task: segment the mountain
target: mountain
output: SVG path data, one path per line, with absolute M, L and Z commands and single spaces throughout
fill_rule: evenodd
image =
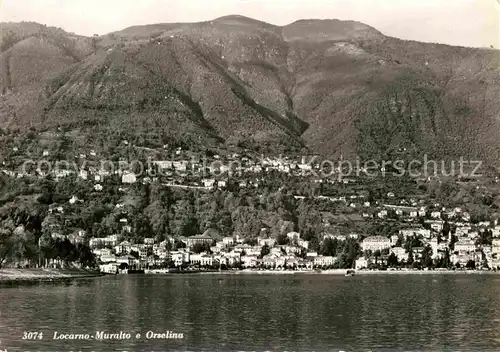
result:
M 401 40 L 385 36 L 374 28 L 358 22 L 334 20 L 303 20 L 281 27 L 241 16 L 226 16 L 210 21 L 195 23 L 173 23 L 136 26 L 102 36 L 84 37 L 34 23 L 3 23 L 0 60 L 1 103 L 0 118 L 6 135 L 28 131 L 49 131 L 58 128 L 79 133 L 82 145 L 100 145 L 105 149 L 112 136 L 126 138 L 138 144 L 161 145 L 175 140 L 200 149 L 232 146 L 264 152 L 296 152 L 305 151 L 333 156 L 360 156 L 364 158 L 393 157 L 402 151 L 418 156 L 479 158 L 496 165 L 500 159 L 499 82 L 499 52 L 494 50 L 468 48 Z

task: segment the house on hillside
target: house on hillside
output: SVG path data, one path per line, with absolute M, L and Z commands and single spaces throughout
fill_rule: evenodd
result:
M 202 234 L 201 235 L 197 235 L 190 237 L 187 238 L 187 246 L 190 247 L 191 247 L 197 244 L 206 244 L 210 245 L 213 241 L 212 237 Z
M 136 182 L 137 180 L 136 175 L 132 173 L 128 172 L 124 172 L 122 175 L 122 183 L 127 184 L 132 184 Z

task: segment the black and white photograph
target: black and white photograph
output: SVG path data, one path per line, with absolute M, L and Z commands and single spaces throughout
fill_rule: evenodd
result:
M 500 0 L 0 0 L 0 352 L 246 352 L 313 352 L 500 351 Z

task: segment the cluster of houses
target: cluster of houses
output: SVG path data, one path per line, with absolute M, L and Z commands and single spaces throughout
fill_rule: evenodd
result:
M 321 168 L 318 162 L 312 163 L 306 156 L 298 160 L 284 156 L 254 158 L 236 153 L 221 156 L 217 154 L 205 160 L 196 154 L 178 148 L 168 160 L 152 160 L 140 165 L 141 173 L 137 174 L 131 170 L 140 163 L 136 162 L 130 162 L 124 158 L 120 158 L 117 162 L 105 161 L 99 161 L 97 153 L 93 150 L 77 155 L 75 161 L 47 161 L 53 154 L 48 150 L 43 150 L 41 162 L 28 165 L 23 164 L 20 170 L 10 170 L 3 161 L 4 168 L 0 169 L 3 173 L 15 178 L 21 178 L 27 176 L 37 176 L 42 178 L 50 174 L 54 179 L 58 180 L 71 175 L 75 175 L 82 180 L 93 180 L 95 191 L 102 191 L 104 179 L 114 176 L 120 177 L 122 185 L 130 185 L 138 182 L 147 183 L 160 181 L 172 186 L 181 186 L 197 188 L 211 189 L 215 187 L 222 188 L 226 187 L 229 177 L 248 175 L 264 172 L 276 171 L 296 176 L 307 175 L 303 172 Z M 259 179 L 254 177 L 252 181 L 241 181 L 239 187 L 258 187 Z M 136 146 L 130 146 L 136 149 L 150 151 L 154 154 L 161 151 L 154 149 Z M 12 151 L 16 154 L 21 154 L 18 147 L 13 147 Z M 128 140 L 121 141 L 125 146 L 129 146 Z M 188 183 L 186 176 L 190 176 Z
M 479 267 L 485 264 L 490 268 L 500 268 L 500 227 L 497 222 L 482 222 L 474 226 L 463 222 L 448 222 L 454 228 L 454 232 L 449 232 L 445 239 L 441 236 L 445 222 L 441 220 L 425 220 L 426 227 L 413 227 L 400 230 L 398 235 L 394 235 L 390 237 L 380 236 L 371 236 L 364 238 L 361 244 L 361 250 L 365 253 L 370 253 L 356 260 L 356 269 L 368 268 L 378 258 L 374 258 L 373 253 L 377 252 L 386 254 L 380 257 L 381 261 L 387 260 L 388 255 L 394 254 L 400 263 L 408 263 L 410 254 L 408 248 L 403 248 L 402 243 L 414 237 L 418 238 L 423 246 L 410 248 L 415 262 L 420 260 L 425 247 L 429 246 L 432 251 L 431 259 L 442 259 L 448 252 L 450 263 L 458 264 L 462 267 L 466 266 L 468 262 L 474 262 Z M 478 242 L 483 231 L 490 231 L 492 236 L 492 245 Z M 453 237 L 457 238 L 454 242 Z
M 414 260 L 419 261 L 426 246 L 431 246 L 433 259 L 442 258 L 447 252 L 452 263 L 463 265 L 471 261 L 485 263 L 492 268 L 500 267 L 500 227 L 497 223 L 483 222 L 472 226 L 470 213 L 459 207 L 447 208 L 440 204 L 428 204 L 427 199 L 405 199 L 395 202 L 399 197 L 393 192 L 385 193 L 385 201 L 395 204 L 385 204 L 381 201 L 368 201 L 364 191 L 358 189 L 336 196 L 316 196 L 315 198 L 335 203 L 342 203 L 351 210 L 339 214 L 323 213 L 324 238 L 334 238 L 338 240 L 354 238 L 360 241 L 361 248 L 364 253 L 384 252 L 381 257 L 362 256 L 356 260 L 356 269 L 368 268 L 373 261 L 386 260 L 388 255 L 394 254 L 401 263 L 408 262 L 410 254 L 401 243 L 412 237 L 418 237 L 423 246 L 410 249 Z M 256 245 L 245 244 L 243 238 L 224 237 L 218 240 L 207 233 L 193 237 L 176 239 L 170 238 L 157 244 L 152 238 L 146 238 L 141 244 L 119 241 L 119 235 L 113 235 L 103 238 L 91 238 L 89 245 L 100 262 L 102 271 L 113 272 L 121 267 L 134 268 L 156 267 L 168 263 L 178 266 L 240 266 L 244 268 L 264 267 L 269 268 L 310 268 L 334 266 L 338 259 L 332 256 L 323 256 L 310 251 L 308 242 L 300 238 L 300 234 L 292 232 L 288 234 L 291 245 L 277 245 L 272 238 L 258 238 Z M 285 157 L 262 157 L 258 161 L 236 153 L 223 156 L 215 155 L 208 161 L 177 148 L 169 160 L 152 161 L 141 176 L 128 170 L 131 165 L 124 159 L 119 160 L 118 165 L 102 164 L 97 166 L 97 153 L 93 150 L 77 156 L 83 163 L 53 167 L 51 171 L 56 180 L 75 173 L 80 179 L 93 181 L 94 191 L 103 191 L 104 180 L 108 177 L 119 176 L 122 184 L 118 190 L 125 192 L 128 186 L 135 183 L 162 182 L 171 186 L 209 189 L 226 187 L 229 178 L 238 173 L 257 173 L 275 171 L 295 175 L 310 175 L 304 172 L 320 168 L 320 163 L 312 163 L 305 156 L 301 160 Z M 352 224 L 396 218 L 405 228 L 399 234 L 390 237 L 380 236 L 363 236 L 355 234 L 342 235 L 334 231 L 338 223 Z M 32 168 L 16 172 L 8 169 L 4 163 L 3 173 L 19 178 L 33 173 L 43 177 L 45 171 Z M 261 174 L 239 180 L 239 187 L 258 187 L 263 178 Z M 53 217 L 61 217 L 65 212 L 65 206 L 58 204 L 50 207 L 49 212 Z M 492 244 L 478 243 L 481 231 L 492 231 Z M 83 243 L 85 235 L 82 230 L 69 236 L 72 243 Z M 203 253 L 193 253 L 192 248 L 199 243 L 210 245 L 210 251 Z M 69 238 L 54 224 L 53 238 Z M 446 222 L 455 229 L 445 238 L 441 235 Z M 124 232 L 132 232 L 125 216 L 120 219 Z M 70 205 L 77 205 L 84 201 L 73 195 L 68 201 Z M 176 241 L 182 242 L 186 248 L 171 250 Z M 344 177 L 341 182 L 346 183 L 357 182 L 353 177 Z M 336 182 L 331 178 L 319 178 L 313 182 Z M 41 155 L 45 158 L 51 158 L 51 153 L 45 149 Z M 269 247 L 269 253 L 262 253 L 263 246 Z M 18 147 L 13 147 L 13 153 L 20 153 Z M 128 145 L 128 141 L 122 141 L 124 145 Z M 296 198 L 306 198 L 297 194 Z M 116 204 L 117 209 L 124 205 Z
M 153 238 L 145 238 L 143 243 L 133 244 L 127 241 L 118 241 L 119 236 L 114 235 L 103 238 L 92 238 L 89 245 L 99 259 L 101 271 L 115 273 L 122 268 L 146 268 L 161 267 L 166 265 L 178 267 L 208 267 L 216 269 L 222 267 L 252 268 L 310 270 L 317 268 L 331 268 L 337 263 L 338 257 L 318 255 L 318 253 L 309 251 L 309 242 L 300 238 L 300 234 L 296 232 L 288 232 L 289 245 L 278 245 L 273 238 L 258 238 L 255 245 L 247 244 L 242 237 L 223 237 L 219 240 L 214 239 L 208 229 L 204 234 L 179 239 L 186 247 L 171 251 L 175 241 L 172 237 L 156 244 Z M 490 268 L 500 267 L 500 226 L 483 223 L 474 228 L 466 224 L 456 225 L 454 236 L 458 238 L 451 249 L 451 233 L 446 239 L 439 236 L 444 222 L 430 219 L 431 228 L 415 227 L 400 230 L 400 234 L 389 237 L 383 236 L 363 236 L 354 233 L 343 235 L 324 234 L 324 239 L 334 239 L 344 241 L 349 238 L 359 240 L 362 254 L 355 262 L 356 270 L 367 268 L 376 260 L 386 261 L 389 254 L 394 254 L 400 264 L 409 261 L 409 251 L 402 246 L 402 242 L 414 237 L 418 237 L 423 246 L 411 248 L 413 260 L 419 261 L 426 246 L 432 248 L 432 259 L 442 258 L 448 251 L 452 264 L 459 263 L 464 266 L 470 261 L 480 264 L 486 262 Z M 476 244 L 483 230 L 491 231 L 493 235 L 493 245 Z M 203 244 L 211 249 L 201 253 L 194 253 L 193 248 L 199 244 Z M 386 253 L 378 258 L 374 258 L 375 252 Z M 263 251 L 264 245 L 268 250 Z
M 118 242 L 118 236 L 114 235 L 103 238 L 92 238 L 89 244 L 93 252 L 99 260 L 101 272 L 115 273 L 122 269 L 135 268 L 139 269 L 161 267 L 166 265 L 178 267 L 208 267 L 215 268 L 227 267 L 250 268 L 264 267 L 270 269 L 312 269 L 316 267 L 325 267 L 334 265 L 336 258 L 332 256 L 322 256 L 312 252 L 307 252 L 309 241 L 302 240 L 297 232 L 291 232 L 287 234 L 290 244 L 277 246 L 275 238 L 257 238 L 257 243 L 253 245 L 246 243 L 242 237 L 224 237 L 218 241 L 208 234 L 210 229 L 203 234 L 179 239 L 186 247 L 175 250 L 170 250 L 176 241 L 171 237 L 157 244 L 153 238 L 145 238 L 142 244 L 133 244 L 127 241 Z M 193 252 L 194 247 L 200 244 L 208 245 L 211 250 L 200 253 Z M 263 254 L 263 247 L 268 247 L 267 251 Z

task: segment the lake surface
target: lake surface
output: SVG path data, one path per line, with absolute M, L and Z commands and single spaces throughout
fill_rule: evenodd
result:
M 500 351 L 500 276 L 447 274 L 431 275 L 379 275 L 350 277 L 322 275 L 178 275 L 166 276 L 124 275 L 78 280 L 69 285 L 47 285 L 0 288 L 0 350 L 15 351 L 242 351 L 424 351 Z M 110 341 L 92 339 L 98 331 L 132 334 L 130 340 Z M 183 339 L 146 339 L 147 331 L 182 333 Z M 54 331 L 60 334 L 90 334 L 91 340 L 53 340 Z M 30 341 L 22 340 L 23 332 L 43 332 L 43 339 Z

